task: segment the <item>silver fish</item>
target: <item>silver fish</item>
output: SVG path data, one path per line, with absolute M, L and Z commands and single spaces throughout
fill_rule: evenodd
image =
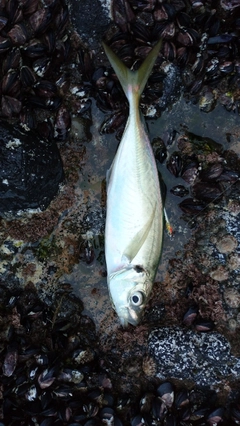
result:
M 161 45 L 161 40 L 154 47 L 139 69 L 135 72 L 127 68 L 108 46 L 104 45 L 105 52 L 118 77 L 129 103 L 129 117 L 118 149 L 111 167 L 107 175 L 107 212 L 105 234 L 105 254 L 107 266 L 107 278 L 110 295 L 115 309 L 119 317 L 122 326 L 138 324 L 150 294 L 161 254 L 163 227 L 163 207 L 157 168 L 149 140 L 139 108 L 139 100 L 156 59 Z

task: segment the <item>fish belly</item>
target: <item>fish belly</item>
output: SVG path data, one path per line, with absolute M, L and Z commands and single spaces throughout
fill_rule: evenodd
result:
M 105 251 L 108 274 L 109 275 L 125 266 L 129 263 L 142 266 L 154 277 L 159 260 L 161 251 L 162 239 L 162 204 L 157 170 L 155 161 L 147 134 L 142 126 L 138 126 L 129 120 L 113 163 L 109 179 L 107 191 L 107 212 L 105 236 Z

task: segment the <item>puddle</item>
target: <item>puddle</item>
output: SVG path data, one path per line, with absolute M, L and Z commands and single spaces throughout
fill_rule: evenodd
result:
M 112 162 L 119 142 L 114 135 L 100 135 L 99 130 L 104 116 L 93 103 L 93 124 L 91 128 L 92 140 L 84 143 L 86 153 L 84 157 L 84 165 L 81 170 L 75 193 L 80 195 L 84 190 L 86 202 L 85 210 L 90 212 L 103 212 L 103 217 L 94 223 L 94 229 L 89 228 L 91 234 L 90 245 L 94 245 L 95 261 L 90 265 L 86 265 L 82 262 L 75 265 L 71 273 L 63 275 L 60 281 L 70 283 L 73 287 L 75 293 L 84 303 L 85 311 L 95 322 L 97 329 L 104 328 L 104 322 L 111 311 L 111 317 L 114 323 L 113 328 L 117 326 L 117 319 L 112 309 L 107 290 L 106 278 L 102 276 L 105 272 L 104 253 L 104 240 L 100 230 L 104 228 L 104 216 L 105 212 L 102 201 L 104 184 L 106 173 Z M 230 114 L 221 106 L 216 107 L 214 111 L 207 114 L 199 110 L 198 106 L 187 103 L 181 98 L 170 111 L 165 111 L 159 119 L 147 121 L 150 139 L 160 137 L 166 140 L 171 131 L 176 131 L 176 137 L 172 144 L 167 146 L 168 158 L 174 151 L 178 150 L 177 143 L 178 136 L 183 134 L 187 131 L 202 137 L 212 138 L 216 142 L 222 144 L 224 149 L 233 149 L 238 146 L 239 118 L 236 114 Z M 169 259 L 176 257 L 180 253 L 191 236 L 191 227 L 184 216 L 178 205 L 182 199 L 171 194 L 170 190 L 173 186 L 186 183 L 181 177 L 176 178 L 166 169 L 166 161 L 162 164 L 158 163 L 159 170 L 167 188 L 165 206 L 174 231 L 174 236 L 172 240 L 165 230 L 162 256 L 155 281 L 164 282 L 168 267 Z

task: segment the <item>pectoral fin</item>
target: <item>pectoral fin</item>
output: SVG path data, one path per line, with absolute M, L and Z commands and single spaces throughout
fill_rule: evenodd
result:
M 136 256 L 143 245 L 148 235 L 152 225 L 152 223 L 154 219 L 156 208 L 156 204 L 151 215 L 145 224 L 135 235 L 128 246 L 127 246 L 125 250 L 124 249 L 123 257 L 127 258 L 130 263 L 132 262 L 132 261 Z

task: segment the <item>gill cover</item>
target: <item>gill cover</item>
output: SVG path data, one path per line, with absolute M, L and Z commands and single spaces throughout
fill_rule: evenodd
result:
M 112 301 L 115 309 L 119 317 L 122 326 L 127 326 L 128 324 L 137 325 L 140 320 L 151 290 L 151 283 L 148 277 L 148 274 L 142 267 L 130 265 L 129 266 L 118 271 L 110 275 L 108 284 Z

